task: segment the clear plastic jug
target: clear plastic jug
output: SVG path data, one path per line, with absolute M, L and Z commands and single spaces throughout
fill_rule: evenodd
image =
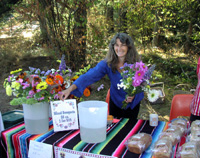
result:
M 102 101 L 97 101 L 94 100 L 90 101 L 84 101 L 79 103 L 78 106 L 79 118 L 80 132 L 81 140 L 87 143 L 98 143 L 103 142 L 106 138 L 107 117 L 108 104 L 106 102 Z

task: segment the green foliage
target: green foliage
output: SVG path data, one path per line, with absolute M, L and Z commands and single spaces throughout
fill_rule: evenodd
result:
M 87 66 L 82 69 L 78 69 L 80 70 L 74 74 L 78 76 L 79 76 L 87 72 L 91 67 L 90 65 Z
M 15 106 L 25 104 L 31 104 L 29 105 L 33 104 L 38 103 L 34 98 L 26 99 L 25 97 L 23 98 L 15 98 L 10 102 L 10 106 L 11 105 Z

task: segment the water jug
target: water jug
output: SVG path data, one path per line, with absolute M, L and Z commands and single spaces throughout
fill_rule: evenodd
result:
M 85 101 L 78 103 L 78 110 L 79 120 L 80 132 L 81 140 L 87 143 L 98 143 L 103 142 L 106 138 L 107 117 L 108 105 L 106 102 L 102 101 L 90 100 L 92 101 Z

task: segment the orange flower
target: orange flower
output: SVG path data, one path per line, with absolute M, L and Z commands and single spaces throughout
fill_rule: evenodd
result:
M 54 83 L 54 77 L 50 75 L 48 75 L 45 81 L 48 83 L 46 84 L 53 85 Z
M 86 88 L 83 93 L 85 95 L 83 96 L 89 97 L 91 93 L 90 92 L 89 88 Z
M 37 90 L 35 85 L 33 88 L 32 86 L 32 91 L 35 93 L 37 93 Z
M 24 78 L 27 74 L 25 71 L 24 73 L 20 73 L 18 77 L 16 79 L 17 81 L 20 77 L 20 79 L 24 79 Z
M 41 82 L 41 78 L 37 77 L 35 77 L 33 78 L 34 82 Z
M 63 84 L 64 80 L 62 76 L 60 75 L 56 75 L 54 78 L 54 82 L 57 84 Z
M 62 87 L 60 86 L 58 86 L 52 89 L 56 92 L 55 93 L 61 92 L 59 91 L 62 91 Z

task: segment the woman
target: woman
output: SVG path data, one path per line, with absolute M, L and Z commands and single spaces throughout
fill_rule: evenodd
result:
M 140 103 L 144 96 L 144 92 L 134 95 L 136 96 L 130 96 L 126 98 L 125 99 L 126 93 L 123 89 L 118 89 L 117 84 L 119 84 L 122 77 L 120 73 L 122 70 L 119 68 L 123 66 L 125 62 L 129 64 L 133 64 L 139 60 L 139 56 L 135 48 L 133 41 L 130 36 L 124 33 L 117 33 L 110 42 L 109 46 L 109 50 L 105 59 L 99 62 L 95 67 L 91 69 L 86 73 L 80 76 L 68 89 L 64 90 L 60 96 L 60 100 L 64 100 L 71 94 L 73 94 L 79 97 L 83 94 L 84 89 L 91 84 L 99 80 L 107 74 L 109 78 L 111 83 L 110 92 L 110 98 L 109 109 L 110 115 L 114 115 L 113 116 L 118 118 L 122 117 L 127 118 L 137 119 L 138 113 L 139 113 Z M 128 104 L 126 109 L 122 109 L 122 102 L 125 100 Z
M 198 84 L 197 84 L 195 93 L 190 106 L 191 113 L 190 120 L 191 122 L 196 120 L 200 120 L 200 70 L 199 72 L 200 68 L 200 57 L 199 57 L 197 65 L 197 71 L 196 71 L 198 79 Z

